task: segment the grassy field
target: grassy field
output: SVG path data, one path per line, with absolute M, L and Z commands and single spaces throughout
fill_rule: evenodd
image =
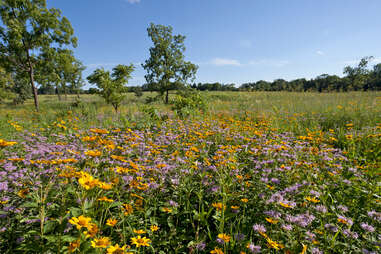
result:
M 147 93 L 138 98 L 130 93 L 117 114 L 96 95 L 81 95 L 79 103 L 76 96 L 69 95 L 67 100 L 59 101 L 56 96 L 40 96 L 41 109 L 39 113 L 34 112 L 32 100 L 18 106 L 0 105 L 0 233 L 0 253 L 260 253 L 274 253 L 278 251 L 286 253 L 379 253 L 381 243 L 381 184 L 381 92 L 321 93 L 250 92 L 203 92 L 208 108 L 201 112 L 193 110 L 187 118 L 179 117 L 170 107 L 158 102 L 147 105 L 145 99 L 155 94 Z

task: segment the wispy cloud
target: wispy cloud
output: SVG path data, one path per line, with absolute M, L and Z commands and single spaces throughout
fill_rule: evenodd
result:
M 141 0 L 126 0 L 127 2 L 131 4 L 140 3 Z
M 211 64 L 218 66 L 240 66 L 242 65 L 239 61 L 234 59 L 220 58 L 214 58 L 211 62 Z
M 240 46 L 244 48 L 251 48 L 252 46 L 252 42 L 249 40 L 241 40 L 239 43 Z
M 259 60 L 253 60 L 249 62 L 249 65 L 258 65 L 267 66 L 278 67 L 282 67 L 287 65 L 290 64 L 290 61 L 286 60 L 282 60 L 266 59 L 263 59 Z
M 323 51 L 319 50 L 315 52 L 317 53 L 315 54 L 321 55 L 325 55 L 325 53 Z

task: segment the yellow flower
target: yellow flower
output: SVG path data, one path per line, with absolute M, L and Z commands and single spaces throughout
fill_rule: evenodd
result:
M 152 232 L 158 231 L 159 229 L 160 228 L 156 225 L 151 225 L 150 228 Z
M 278 220 L 277 220 L 270 218 L 265 218 L 266 221 L 272 224 L 274 224 L 278 223 Z
M 307 196 L 306 198 L 305 196 L 305 199 L 313 203 L 317 203 L 321 201 L 315 198 L 316 197 L 311 197 Z
M 80 245 L 80 239 L 77 240 L 72 242 L 71 242 L 68 247 L 69 253 L 75 252 Z
M 93 178 L 92 176 L 86 173 L 81 172 L 81 175 L 79 179 L 78 178 L 78 183 L 87 190 L 91 189 L 97 185 L 99 181 L 98 180 Z
M 131 240 L 132 244 L 136 245 L 137 249 L 138 248 L 141 246 L 147 246 L 147 247 L 151 245 L 149 244 L 151 241 L 151 240 L 145 237 L 141 238 L 141 236 L 139 235 L 135 238 L 136 237 L 131 238 Z
M 102 152 L 98 150 L 89 150 L 84 152 L 86 156 L 87 155 L 93 157 L 97 157 L 101 156 Z
M 98 198 L 97 200 L 99 201 L 112 202 L 115 200 L 111 199 L 108 199 L 108 198 L 104 196 L 105 197 Z
M 95 239 L 92 241 L 91 242 L 91 246 L 94 248 L 107 248 L 111 243 L 108 237 L 103 237 L 101 238 Z
M 288 208 L 292 208 L 292 206 L 288 204 L 281 202 L 278 203 L 283 207 Z
M 247 203 L 248 201 L 248 199 L 246 198 L 244 198 L 240 200 L 244 203 Z
M 172 209 L 170 208 L 163 207 L 162 209 L 164 212 L 171 213 L 172 211 Z
M 146 232 L 147 231 L 141 230 L 142 229 L 136 230 L 134 228 L 133 232 L 137 234 L 145 234 Z
M 239 206 L 231 206 L 231 209 L 236 210 L 240 209 L 239 208 Z
M 212 206 L 215 208 L 217 209 L 215 210 L 222 211 L 223 208 L 225 211 L 225 207 L 222 203 L 218 202 L 219 203 L 212 203 Z
M 86 227 L 86 229 L 89 225 L 90 220 L 91 222 L 91 218 L 89 217 L 85 217 L 82 215 L 77 218 L 76 217 L 72 217 L 69 221 L 69 223 L 74 224 L 72 225 L 76 225 L 76 226 L 79 231 L 82 227 Z
M 26 198 L 27 194 L 29 193 L 29 189 L 27 187 L 26 189 L 22 189 L 19 191 L 18 191 L 17 195 L 22 198 Z
M 17 142 L 7 141 L 6 141 L 2 139 L 0 139 L 0 147 L 12 146 L 16 144 L 17 144 Z
M 110 190 L 112 187 L 112 185 L 107 183 L 101 182 L 99 182 L 98 187 L 105 190 Z
M 93 128 L 94 129 L 90 129 L 90 133 L 91 132 L 99 134 L 107 134 L 110 132 L 108 131 L 103 129 Z
M 266 238 L 267 242 L 268 242 L 268 246 L 271 248 L 273 248 L 277 250 L 279 250 L 285 247 L 283 245 L 276 242 L 269 238 Z
M 124 214 L 124 215 L 128 215 L 133 213 L 133 209 L 132 205 L 128 204 L 123 204 Z
M 224 253 L 220 248 L 216 247 L 214 247 L 216 248 L 209 253 L 214 254 L 224 254 Z
M 119 245 L 117 244 L 114 246 L 111 245 L 107 250 L 107 254 L 126 254 L 131 253 L 133 252 L 128 252 L 126 253 L 125 251 L 127 247 L 125 244 L 123 247 L 119 247 Z
M 307 247 L 309 246 L 302 244 L 303 246 L 302 252 L 299 254 L 305 254 L 307 250 Z
M 92 223 L 88 223 L 90 224 L 87 226 L 88 231 L 85 231 L 84 234 L 86 237 L 87 238 L 91 238 L 95 237 L 96 233 L 97 234 L 99 230 L 96 224 Z
M 226 243 L 230 241 L 231 237 L 230 236 L 223 233 L 219 234 L 218 233 L 218 238 L 219 238 L 225 242 Z
M 116 225 L 117 221 L 116 219 L 110 219 L 112 218 L 108 219 L 107 220 L 106 225 L 111 226 L 112 227 Z

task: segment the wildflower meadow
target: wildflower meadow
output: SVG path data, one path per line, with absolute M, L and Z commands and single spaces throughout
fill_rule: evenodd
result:
M 241 93 L 231 100 L 223 100 L 228 93 L 207 94 L 209 105 L 205 111 L 195 112 L 187 118 L 181 117 L 162 105 L 144 106 L 137 101 L 115 114 L 109 105 L 88 103 L 86 108 L 97 107 L 91 113 L 69 103 L 53 104 L 39 113 L 33 112 L 27 107 L 18 108 L 16 113 L 5 106 L 1 108 L 0 171 L 0 253 L 316 253 L 379 253 L 381 244 L 380 151 L 381 147 L 380 94 L 368 94 L 336 95 L 342 100 L 332 101 L 323 114 L 312 113 L 328 95 L 276 93 Z M 309 96 L 317 101 L 308 107 L 297 103 L 305 100 L 299 96 Z M 271 107 L 255 101 L 266 98 L 273 100 Z

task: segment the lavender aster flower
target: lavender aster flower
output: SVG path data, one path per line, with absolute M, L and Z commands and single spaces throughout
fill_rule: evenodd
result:
M 376 229 L 372 226 L 366 223 L 362 223 L 360 224 L 361 228 L 363 228 L 365 231 L 370 232 L 374 232 L 375 230 Z
M 253 226 L 253 230 L 257 232 L 264 232 L 262 233 L 266 232 L 266 230 L 265 226 L 264 226 L 260 224 L 254 224 Z
M 261 247 L 259 246 L 254 245 L 253 243 L 249 243 L 247 246 L 247 247 L 251 253 L 259 253 L 261 251 Z

